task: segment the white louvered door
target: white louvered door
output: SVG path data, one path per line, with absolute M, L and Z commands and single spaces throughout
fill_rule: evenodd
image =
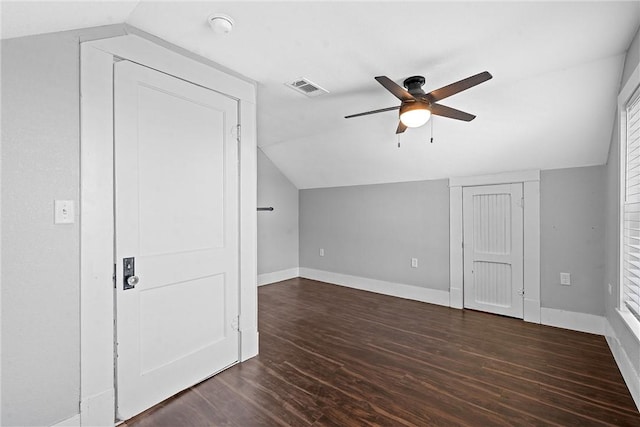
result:
M 464 277 L 464 307 L 523 319 L 523 228 L 522 183 L 511 184 L 470 187 L 463 188 Z

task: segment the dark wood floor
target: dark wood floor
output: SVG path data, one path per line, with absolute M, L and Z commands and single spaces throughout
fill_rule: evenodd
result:
M 458 310 L 364 292 L 304 279 L 295 279 L 259 288 L 260 355 L 228 370 L 178 395 L 127 422 L 126 426 L 348 426 L 520 426 L 539 425 L 578 426 L 595 425 L 640 426 L 640 417 L 603 337 L 533 324 L 514 319 L 465 310 Z

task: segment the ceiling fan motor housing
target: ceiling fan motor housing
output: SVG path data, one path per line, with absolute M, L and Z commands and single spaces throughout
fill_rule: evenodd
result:
M 404 80 L 403 84 L 410 94 L 414 95 L 421 95 L 425 94 L 422 88 L 426 81 L 424 76 L 411 76 Z

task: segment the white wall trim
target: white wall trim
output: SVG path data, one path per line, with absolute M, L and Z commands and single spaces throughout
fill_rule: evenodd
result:
M 557 309 L 542 307 L 540 311 L 541 317 L 541 324 L 551 326 L 577 331 L 590 333 L 600 335 L 605 335 L 605 329 L 606 317 L 585 313 L 575 312 Z
M 112 279 L 113 269 L 113 235 L 113 136 L 111 123 L 112 107 L 112 78 L 113 56 L 81 44 L 81 98 L 80 221 L 80 332 L 81 336 L 80 367 L 80 389 L 81 413 L 81 419 L 92 420 L 94 425 L 114 425 L 115 401 L 111 398 L 109 416 L 103 419 L 92 413 L 83 413 L 87 408 L 87 402 L 94 396 L 111 392 L 114 388 L 114 292 Z
M 628 331 L 634 336 L 638 343 L 640 343 L 640 323 L 632 313 L 625 309 L 623 310 L 616 307 L 615 311 L 620 318 L 621 318 L 622 322 Z
M 453 308 L 464 308 L 463 294 L 464 278 L 463 250 L 462 246 L 463 238 L 463 187 L 467 186 L 488 185 L 523 182 L 524 210 L 524 285 L 525 297 L 523 302 L 524 308 L 524 320 L 529 322 L 540 323 L 540 197 L 540 170 L 531 170 L 519 172 L 510 172 L 483 176 L 450 178 L 449 182 L 450 192 L 450 299 L 449 306 Z
M 499 173 L 486 175 L 463 177 L 453 177 L 449 179 L 449 186 L 454 187 L 475 186 L 501 184 L 517 183 L 521 182 L 536 181 L 540 180 L 540 170 L 529 170 L 527 171 L 518 171 Z
M 257 202 L 256 85 L 179 54 L 135 35 L 134 34 L 81 43 L 81 193 L 80 197 L 81 287 L 81 328 L 80 419 L 83 425 L 113 425 L 115 411 L 113 341 L 114 302 L 112 278 L 113 270 L 113 197 L 112 74 L 114 56 L 130 60 L 213 89 L 223 87 L 225 94 L 238 99 L 240 111 L 239 119 L 242 126 L 242 141 L 239 152 L 240 160 L 240 315 L 241 341 L 238 358 L 243 361 L 256 355 L 258 350 L 257 315 Z
M 300 277 L 371 292 L 418 301 L 445 306 L 449 306 L 449 292 L 447 291 L 390 282 L 338 273 L 302 267 L 300 267 Z
M 243 362 L 259 354 L 259 333 L 257 327 L 253 327 L 247 330 L 241 328 L 240 335 L 240 362 Z M 243 323 L 243 319 L 241 317 L 241 324 Z
M 77 414 L 69 418 L 59 422 L 53 425 L 52 427 L 77 427 L 81 425 L 80 422 L 80 414 Z
M 605 319 L 605 337 L 620 371 L 623 377 L 638 410 L 640 410 L 640 372 L 636 371 L 633 364 L 625 351 L 608 319 Z
M 297 267 L 289 269 L 282 270 L 258 275 L 257 284 L 259 286 L 261 286 L 278 282 L 298 277 L 300 276 L 300 269 Z
M 464 270 L 463 257 L 463 187 L 459 186 L 450 187 L 450 282 L 450 301 L 449 306 L 453 308 L 463 309 L 463 274 Z
M 248 92 L 238 93 L 240 107 L 239 122 L 242 128 L 241 135 L 241 143 L 239 148 L 240 174 L 239 182 L 240 194 L 239 198 L 240 204 L 239 220 L 240 236 L 240 328 L 241 332 L 240 341 L 240 362 L 245 361 L 257 355 L 259 347 L 258 321 L 257 280 L 257 134 L 256 86 L 235 78 L 236 85 L 229 88 L 238 87 L 245 91 L 250 87 Z M 211 67 L 204 67 L 211 71 Z
M 126 35 L 86 42 L 94 48 L 143 65 L 184 79 L 211 88 L 213 81 L 217 87 L 224 87 L 224 94 L 255 104 L 256 100 L 256 84 L 226 73 L 218 69 L 175 52 L 135 34 Z
M 540 184 L 539 180 L 534 180 L 530 181 L 524 181 L 523 186 L 524 208 L 523 216 L 524 224 L 524 265 L 524 320 L 533 323 L 540 323 L 541 317 L 540 276 Z
M 113 421 L 110 423 L 105 422 L 115 418 L 115 409 L 114 405 L 115 399 L 115 389 L 112 388 L 102 393 L 96 395 L 83 398 L 80 403 L 80 421 L 82 426 L 106 426 L 113 425 Z
M 619 93 L 617 100 L 618 104 L 618 111 L 617 116 L 619 128 L 619 144 L 618 195 L 618 221 L 617 225 L 618 239 L 617 252 L 616 256 L 618 273 L 618 290 L 616 308 L 620 310 L 626 310 L 623 294 L 625 272 L 624 263 L 624 244 L 625 240 L 624 235 L 625 231 L 624 227 L 626 180 L 625 172 L 627 167 L 626 165 L 627 139 L 627 105 L 637 89 L 640 85 L 640 64 L 638 64 Z M 638 324 L 636 317 L 628 318 L 623 317 L 623 320 L 631 329 Z

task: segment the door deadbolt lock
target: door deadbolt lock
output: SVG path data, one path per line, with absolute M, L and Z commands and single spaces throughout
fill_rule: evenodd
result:
M 123 290 L 133 289 L 139 281 L 139 277 L 135 275 L 135 260 L 134 256 L 129 258 L 123 258 Z

